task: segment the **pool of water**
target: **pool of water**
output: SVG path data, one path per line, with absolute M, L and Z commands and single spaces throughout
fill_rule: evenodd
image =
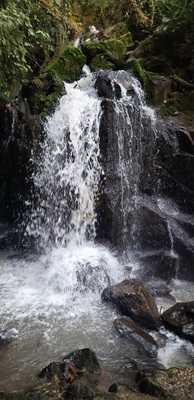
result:
M 126 263 L 122 263 L 109 249 L 88 242 L 84 246 L 53 249 L 40 256 L 22 256 L 17 254 L 2 252 L 0 258 L 0 331 L 14 328 L 17 336 L 7 345 L 0 348 L 0 391 L 17 390 L 28 388 L 36 383 L 37 375 L 40 370 L 51 361 L 60 359 L 62 355 L 78 348 L 89 347 L 96 352 L 103 367 L 107 369 L 113 379 L 123 374 L 133 366 L 133 362 L 148 365 L 153 362 L 158 362 L 166 367 L 178 365 L 192 365 L 194 361 L 194 348 L 190 343 L 177 338 L 172 334 L 166 332 L 168 339 L 165 346 L 159 349 L 157 360 L 153 361 L 140 351 L 137 345 L 119 337 L 113 327 L 113 321 L 118 315 L 111 307 L 101 301 L 101 292 L 109 283 L 113 284 L 130 277 L 130 268 L 126 268 Z M 173 295 L 179 300 L 192 300 L 193 285 L 186 282 L 173 281 L 172 286 Z

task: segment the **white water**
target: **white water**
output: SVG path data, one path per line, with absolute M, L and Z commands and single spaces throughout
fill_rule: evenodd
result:
M 94 348 L 104 365 L 113 370 L 117 367 L 117 373 L 130 364 L 130 359 L 144 361 L 131 343 L 119 339 L 112 329 L 112 323 L 117 314 L 106 305 L 101 303 L 100 294 L 104 288 L 131 275 L 124 267 L 115 254 L 108 249 L 95 243 L 96 219 L 95 204 L 99 189 L 100 180 L 103 173 L 100 163 L 99 144 L 99 126 L 101 111 L 101 102 L 94 89 L 92 76 L 90 75 L 77 83 L 65 86 L 67 94 L 62 97 L 54 114 L 48 120 L 46 126 L 45 140 L 42 146 L 39 159 L 35 163 L 34 183 L 35 187 L 35 200 L 30 206 L 30 216 L 25 234 L 32 236 L 44 251 L 42 255 L 22 257 L 15 255 L 2 254 L 0 270 L 1 310 L 1 330 L 16 329 L 19 336 L 1 353 L 0 368 L 0 390 L 17 389 L 32 383 L 35 376 L 41 368 L 65 353 L 84 346 Z M 123 89 L 123 97 L 116 105 L 117 117 L 127 121 L 127 132 L 118 131 L 119 162 L 122 192 L 123 228 L 126 224 L 125 201 L 126 195 L 131 194 L 137 198 L 142 153 L 141 140 L 139 144 L 137 161 L 134 143 L 135 137 L 127 109 L 131 105 L 134 115 L 138 110 Z M 142 113 L 154 121 L 155 116 L 145 104 L 142 92 L 134 79 L 134 88 L 139 97 L 141 110 L 138 126 L 142 130 L 141 121 Z M 174 354 L 183 344 L 175 340 L 174 352 L 169 351 L 168 345 L 159 352 L 159 360 L 165 365 L 170 366 Z M 129 164 L 125 165 L 123 156 L 125 149 L 123 138 L 124 133 L 131 142 L 132 151 L 129 155 Z M 128 177 L 126 170 L 131 172 Z
M 46 138 L 42 146 L 40 159 L 36 162 L 36 171 L 34 175 L 34 179 L 35 191 L 38 197 L 36 206 L 32 207 L 31 218 L 26 230 L 26 235 L 32 235 L 44 249 L 50 244 L 57 246 L 65 246 L 72 242 L 76 245 L 82 244 L 88 240 L 93 240 L 95 237 L 95 226 L 96 222 L 95 205 L 95 201 L 99 188 L 99 183 L 102 172 L 99 157 L 99 125 L 101 109 L 101 102 L 97 97 L 93 85 L 91 75 L 77 83 L 71 84 L 65 84 L 66 94 L 62 97 L 54 115 L 47 120 L 46 128 Z

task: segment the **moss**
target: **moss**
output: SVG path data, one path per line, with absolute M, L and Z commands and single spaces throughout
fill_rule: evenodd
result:
M 104 40 L 99 42 L 95 42 L 91 41 L 86 43 L 82 46 L 82 50 L 85 55 L 86 55 L 88 64 L 93 64 L 93 60 L 98 56 L 104 56 L 100 58 L 102 59 L 103 57 L 104 61 L 105 61 L 113 64 L 118 67 L 122 65 L 124 63 L 126 56 L 128 45 L 128 40 L 126 36 L 123 40 L 119 39 L 112 39 Z M 98 57 L 97 61 L 98 59 L 99 61 L 100 57 Z
M 141 60 L 134 58 L 133 58 L 129 60 L 128 61 L 129 66 L 133 73 L 141 83 L 148 97 L 150 97 L 151 91 L 151 86 L 150 88 L 151 83 L 150 79 L 149 74 L 144 68 L 142 63 Z
M 106 59 L 106 57 L 102 54 L 100 54 L 93 58 L 93 59 L 90 65 L 92 71 L 95 71 L 103 69 L 104 70 L 110 70 L 114 69 L 114 64 Z
M 62 81 L 66 81 L 71 82 L 75 80 L 79 79 L 81 72 L 82 68 L 86 62 L 86 58 L 82 51 L 79 49 L 72 46 L 67 46 L 64 51 L 62 55 L 54 62 L 50 65 L 48 65 L 45 69 L 45 71 L 50 72 L 54 78 Z
M 112 62 L 116 64 L 122 64 L 124 61 L 126 56 L 127 50 L 127 45 L 125 41 L 124 40 L 110 39 L 105 41 L 104 40 L 103 44 L 107 57 L 109 57 Z

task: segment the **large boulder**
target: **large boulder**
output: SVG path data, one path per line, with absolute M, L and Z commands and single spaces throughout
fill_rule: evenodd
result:
M 166 327 L 170 329 L 182 337 L 191 341 L 194 343 L 194 301 L 190 302 L 180 303 L 178 303 L 173 306 L 167 310 L 162 314 L 162 319 Z
M 131 279 L 133 280 L 126 280 L 114 286 L 109 287 L 104 290 L 102 294 L 102 299 L 113 304 L 122 314 L 127 316 L 131 318 L 136 322 L 145 327 L 149 329 L 157 329 L 160 324 L 159 313 L 154 299 L 147 288 L 143 284 L 140 280 Z
M 194 396 L 194 368 L 183 368 L 185 369 L 177 368 L 173 368 L 168 370 L 158 370 L 148 374 L 143 373 L 139 373 L 137 377 L 137 383 L 138 387 L 141 392 L 155 396 L 158 398 L 166 400 L 193 400 Z
M 135 342 L 138 347 L 138 349 L 142 349 L 145 352 L 151 355 L 156 355 L 157 348 L 157 344 L 155 340 L 154 340 L 152 336 L 138 326 L 134 321 L 129 318 L 123 317 L 124 318 L 119 318 L 114 321 L 114 326 L 118 333 L 123 337 L 129 340 Z

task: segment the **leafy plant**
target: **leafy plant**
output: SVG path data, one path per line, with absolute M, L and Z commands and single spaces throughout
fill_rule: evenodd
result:
M 67 30 L 65 15 L 68 3 L 63 1 L 52 0 L 7 0 L 0 9 L 0 90 L 1 96 L 9 99 L 12 95 L 15 88 L 20 86 L 24 81 L 34 74 L 38 73 L 42 66 L 55 52 L 58 48 L 62 36 L 64 42 L 64 34 Z

